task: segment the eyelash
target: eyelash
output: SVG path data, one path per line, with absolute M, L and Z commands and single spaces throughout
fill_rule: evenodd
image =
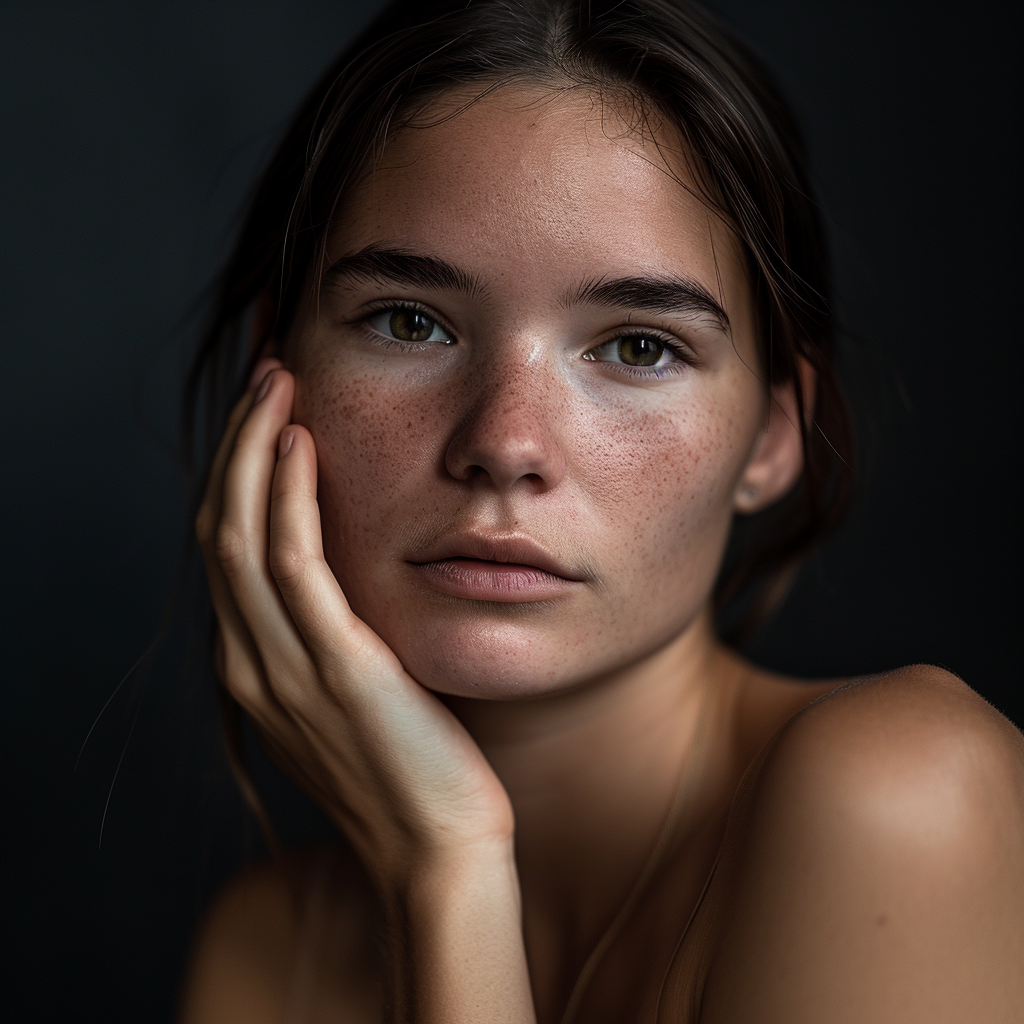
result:
M 652 329 L 624 331 L 615 335 L 594 348 L 599 348 L 603 345 L 632 338 L 646 338 L 655 340 L 675 356 L 678 361 L 659 368 L 654 367 L 646 368 L 602 360 L 596 360 L 618 372 L 640 379 L 660 378 L 680 373 L 694 365 L 696 361 L 691 351 L 681 342 L 672 336 Z
M 682 372 L 696 363 L 693 354 L 686 346 L 673 336 L 652 329 L 624 331 L 587 351 L 591 352 L 605 344 L 631 338 L 650 338 L 662 345 L 675 356 L 678 362 L 659 368 L 643 368 L 602 360 L 593 360 L 631 377 L 643 379 L 660 378 Z M 436 345 L 438 342 L 405 342 L 382 333 L 368 326 L 367 321 L 377 314 L 399 310 L 409 310 L 421 313 L 433 320 L 452 338 L 452 344 L 457 343 L 455 332 L 431 309 L 423 304 L 407 300 L 383 300 L 371 305 L 356 322 L 374 342 L 388 348 L 398 348 L 406 351 Z
M 457 341 L 455 333 L 445 321 L 436 312 L 424 305 L 410 300 L 383 300 L 371 305 L 355 322 L 376 343 L 388 348 L 396 347 L 405 351 L 425 348 L 439 343 L 435 341 L 407 342 L 386 335 L 370 327 L 368 323 L 369 319 L 381 313 L 407 310 L 421 313 L 435 322 L 452 340 L 453 345 Z

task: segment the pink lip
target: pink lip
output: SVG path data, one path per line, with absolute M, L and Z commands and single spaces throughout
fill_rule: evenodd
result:
M 410 563 L 429 586 L 452 596 L 476 600 L 519 603 L 552 599 L 563 595 L 583 581 L 583 577 L 551 555 L 532 539 L 519 535 L 489 536 L 465 533 L 446 538 L 410 559 Z

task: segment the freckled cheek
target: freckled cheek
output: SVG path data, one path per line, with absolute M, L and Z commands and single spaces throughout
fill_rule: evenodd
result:
M 340 549 L 350 558 L 360 551 L 365 552 L 394 535 L 393 527 L 409 514 L 410 481 L 423 479 L 435 460 L 430 428 L 438 421 L 421 398 L 405 390 L 387 389 L 380 380 L 369 377 L 357 379 L 318 375 L 311 383 L 301 382 L 295 418 L 309 429 L 317 446 L 319 479 L 318 492 L 327 558 Z
M 680 566 L 716 558 L 731 518 L 731 497 L 739 462 L 728 420 L 700 408 L 681 414 L 651 414 L 612 418 L 588 453 L 588 486 L 601 520 L 610 529 L 605 555 L 607 563 L 625 571 L 628 577 L 648 580 L 679 572 Z

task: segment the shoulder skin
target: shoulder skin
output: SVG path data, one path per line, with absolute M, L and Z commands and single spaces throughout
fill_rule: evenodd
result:
M 215 901 L 198 935 L 184 988 L 180 1021 L 184 1024 L 271 1024 L 293 1019 L 314 1022 L 338 1019 L 339 1013 L 354 1024 L 374 1024 L 381 1019 L 374 958 L 374 930 L 357 879 L 336 878 L 334 884 L 312 892 L 328 851 L 318 848 L 287 855 L 279 865 L 268 861 L 244 870 L 225 887 Z
M 960 680 L 937 667 L 916 666 L 846 684 L 808 706 L 785 726 L 742 787 L 715 882 L 719 905 L 700 1006 L 701 1024 L 735 1022 L 940 1024 L 965 1021 L 1018 1022 L 1024 1019 L 1024 736 Z

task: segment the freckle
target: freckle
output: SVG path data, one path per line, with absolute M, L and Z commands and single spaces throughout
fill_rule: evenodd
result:
M 876 919 L 876 926 L 882 927 L 886 925 L 888 921 L 887 915 L 883 914 L 879 914 Z

